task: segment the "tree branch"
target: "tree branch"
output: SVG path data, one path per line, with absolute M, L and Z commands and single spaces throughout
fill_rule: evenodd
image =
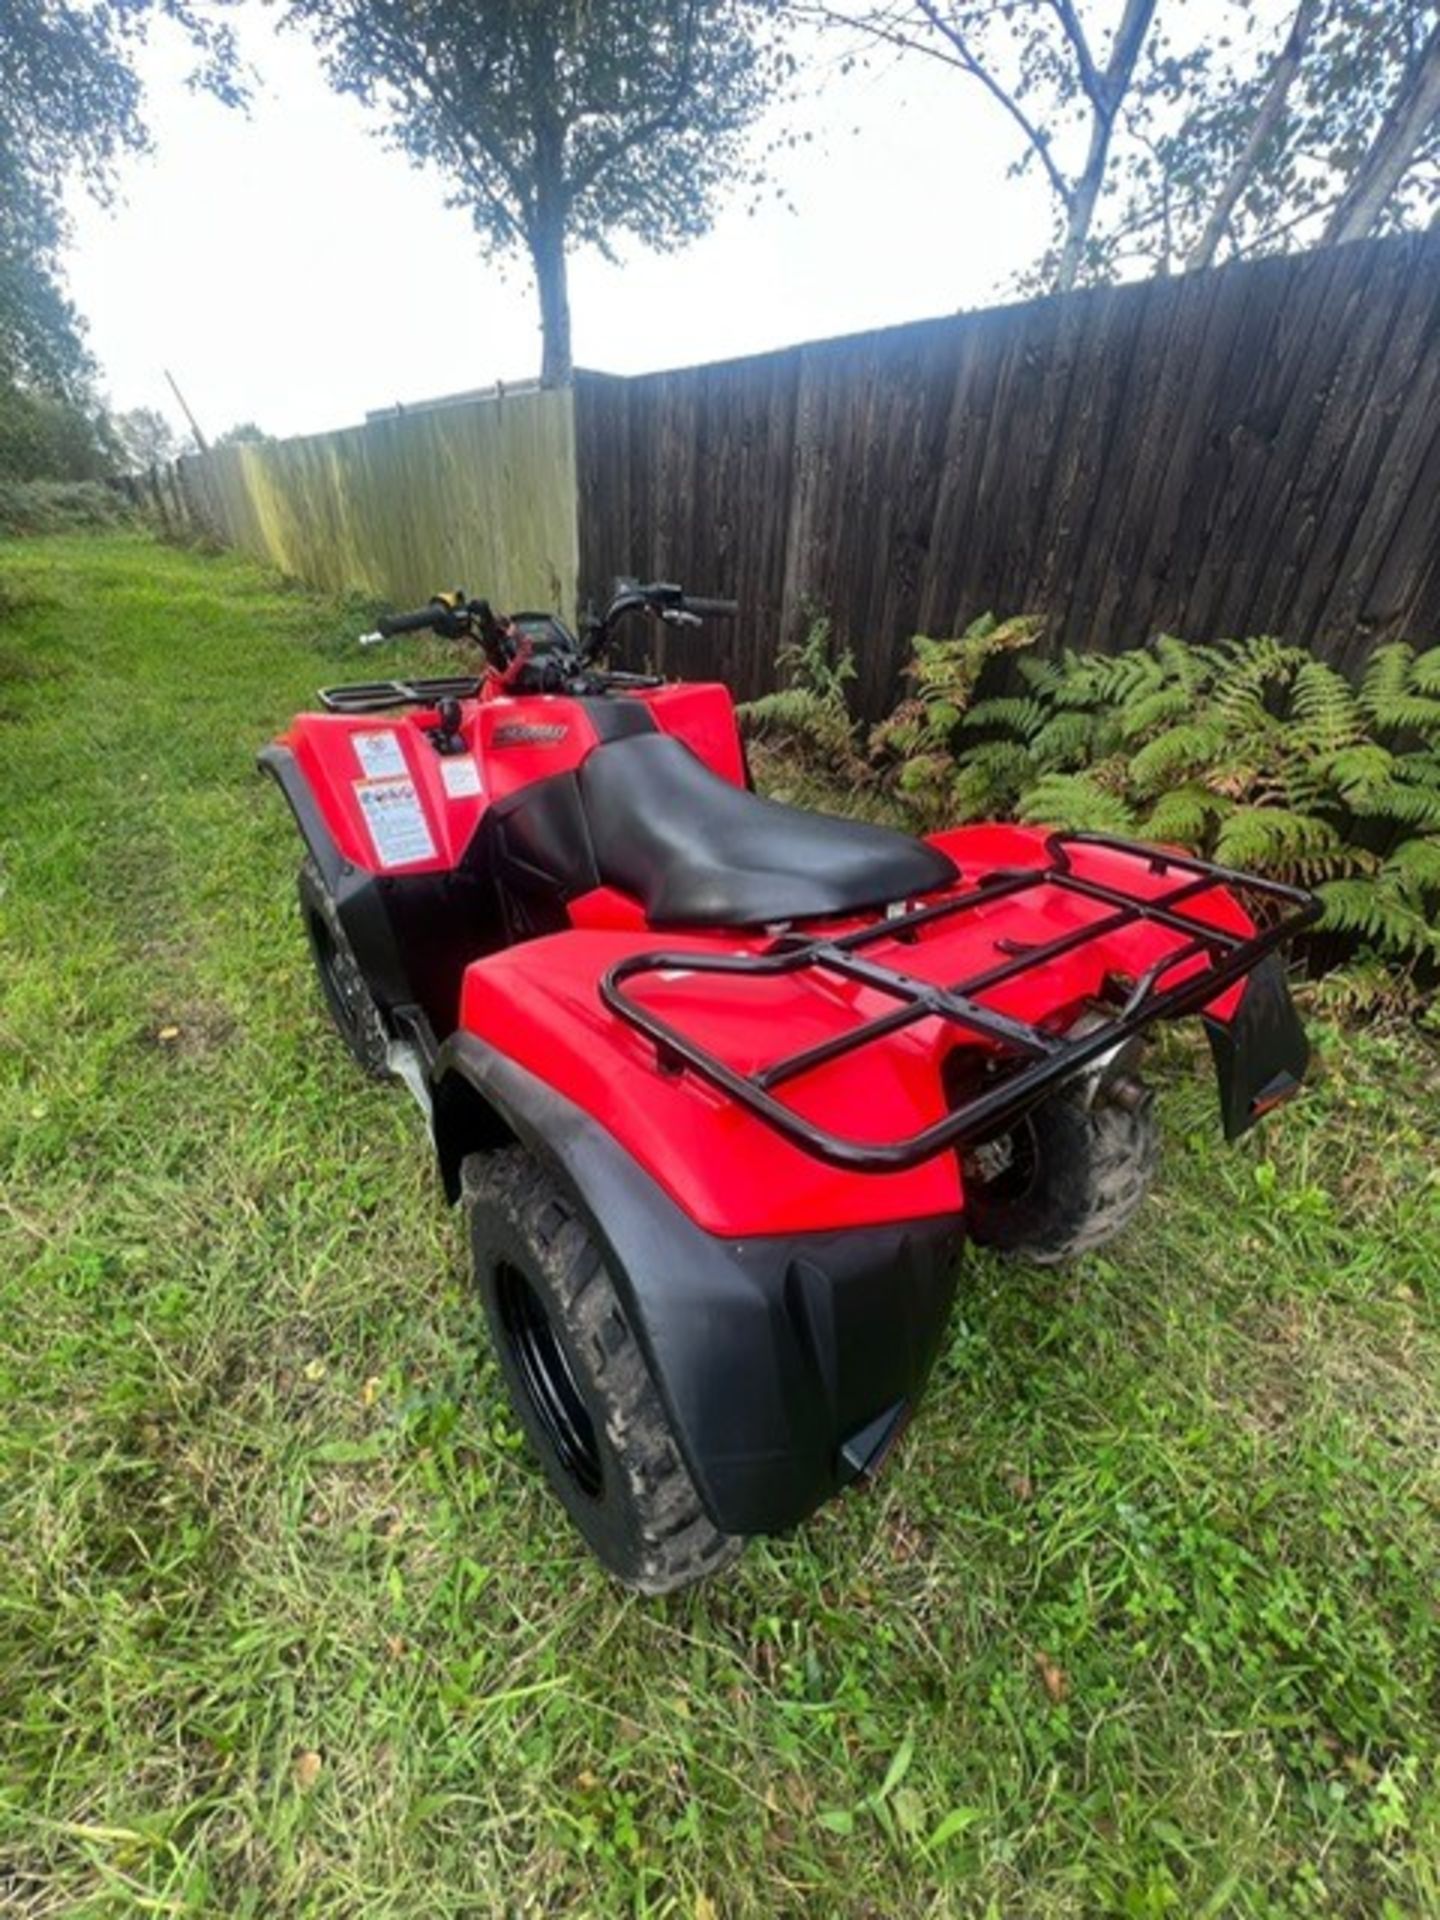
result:
M 1233 212 L 1253 176 L 1259 160 L 1282 115 L 1319 9 L 1320 0 L 1301 0 L 1285 42 L 1273 68 L 1270 83 L 1253 122 L 1248 137 L 1225 180 L 1200 237 L 1186 259 L 1186 270 L 1196 270 L 1211 266 L 1220 241 L 1227 230 Z
M 1440 23 L 1436 23 L 1416 65 L 1398 91 L 1371 146 L 1355 171 L 1322 236 L 1322 244 L 1336 244 L 1364 238 L 1372 231 L 1424 140 L 1440 119 Z
M 1107 100 L 1108 117 L 1113 120 L 1128 90 L 1138 58 L 1152 23 L 1158 0 L 1128 0 L 1103 77 Z
M 1093 106 L 1100 107 L 1103 82 L 1097 70 L 1084 28 L 1070 0 L 1049 0 L 1050 7 L 1056 15 L 1075 55 L 1081 86 Z
M 1099 93 L 1090 93 L 1093 110 L 1090 142 L 1085 167 L 1075 187 L 1068 211 L 1067 227 L 1054 282 L 1054 291 L 1067 292 L 1075 285 L 1105 175 L 1116 117 L 1130 86 L 1135 67 L 1156 10 L 1157 0 L 1128 0 L 1104 74 L 1096 77 L 1091 61 L 1090 70 Z M 1052 0 L 1058 9 L 1071 13 L 1070 0 Z M 1075 31 L 1082 31 L 1076 18 Z M 1073 41 L 1079 58 L 1079 44 Z
M 958 28 L 943 16 L 935 0 L 917 0 L 920 12 L 954 49 L 954 58 L 946 62 L 960 67 L 983 86 L 1014 121 L 1037 156 L 1062 207 L 1068 208 L 1073 197 L 1073 188 L 1060 171 L 1051 153 L 1049 138 L 1031 119 L 1019 102 L 985 67 Z M 924 43 L 882 33 L 880 37 L 889 38 L 893 44 L 920 48 L 939 58 Z

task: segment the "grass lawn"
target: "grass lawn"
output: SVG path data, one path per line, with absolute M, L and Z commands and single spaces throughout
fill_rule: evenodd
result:
M 1440 1060 L 1413 1036 L 1348 1035 L 1311 1012 L 1319 1066 L 1306 1100 L 1234 1150 L 1221 1146 L 1204 1042 L 1175 1034 L 1155 1062 L 1168 1153 L 1156 1197 L 1116 1249 L 1058 1274 L 973 1257 L 931 1398 L 878 1491 L 845 1499 L 706 1590 L 662 1603 L 622 1596 L 581 1552 L 521 1446 L 465 1290 L 462 1251 L 411 1102 L 362 1081 L 326 1028 L 294 908 L 295 836 L 278 795 L 253 772 L 252 752 L 323 681 L 377 670 L 339 645 L 359 616 L 221 559 L 118 536 L 0 545 L 0 1912 L 7 1916 L 128 1914 L 915 1916 L 1440 1914 L 1440 1173 Z

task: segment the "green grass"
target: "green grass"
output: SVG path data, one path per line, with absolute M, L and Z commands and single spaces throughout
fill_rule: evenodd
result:
M 1307 1099 L 1235 1149 L 1221 1147 L 1202 1047 L 1177 1034 L 1156 1063 L 1168 1157 L 1142 1224 L 1110 1252 L 1057 1275 L 974 1258 L 929 1403 L 878 1491 L 834 1504 L 794 1538 L 755 1545 L 733 1576 L 660 1604 L 623 1597 L 582 1554 L 522 1448 L 464 1290 L 461 1246 L 409 1101 L 361 1081 L 325 1028 L 293 906 L 294 833 L 251 755 L 322 680 L 373 667 L 338 653 L 354 612 L 284 589 L 247 566 L 113 535 L 0 546 L 0 1911 L 5 1914 L 849 1916 L 1439 1914 L 1440 1226 L 1438 1060 L 1412 1038 L 1316 1026 L 1321 1062 Z

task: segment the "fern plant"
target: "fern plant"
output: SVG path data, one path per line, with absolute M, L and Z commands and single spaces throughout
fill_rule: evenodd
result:
M 959 637 L 944 639 L 916 635 L 906 676 L 911 692 L 888 717 L 869 731 L 868 754 L 882 781 L 893 787 L 912 812 L 939 821 L 952 799 L 954 772 L 952 740 L 971 708 L 982 679 L 994 660 L 1034 645 L 1044 627 L 1041 620 L 1024 616 L 1001 622 L 989 613 L 971 623 Z M 997 785 L 1004 787 L 1007 765 L 1023 776 L 1025 760 L 1002 742 L 1000 751 L 980 763 Z
M 782 647 L 776 656 L 781 688 L 738 707 L 739 722 L 747 736 L 772 746 L 785 746 L 818 761 L 824 771 L 849 778 L 862 769 L 857 750 L 857 728 L 849 709 L 846 687 L 857 677 L 853 651 L 836 647 L 829 617 L 814 615 L 802 640 Z
M 1036 823 L 1124 832 L 1185 848 L 1221 862 L 1314 886 L 1324 902 L 1323 925 L 1408 970 L 1440 964 L 1440 650 L 1420 652 L 1401 642 L 1375 652 L 1358 687 L 1307 651 L 1268 636 L 1199 646 L 1164 635 L 1151 645 L 1120 653 L 1018 657 L 1006 683 L 987 695 L 975 675 L 959 700 L 907 701 L 872 738 L 913 751 L 893 784 L 920 822 L 1008 816 Z M 933 672 L 932 655 L 917 651 L 915 674 Z

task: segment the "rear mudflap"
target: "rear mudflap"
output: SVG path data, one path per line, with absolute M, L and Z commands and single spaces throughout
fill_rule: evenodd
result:
M 1203 1018 L 1216 1068 L 1223 1126 L 1227 1140 L 1234 1140 L 1266 1113 L 1299 1090 L 1309 1059 L 1309 1044 L 1289 993 L 1283 964 L 1278 954 L 1270 954 L 1250 974 L 1233 1015 L 1225 1020 L 1208 1014 Z

